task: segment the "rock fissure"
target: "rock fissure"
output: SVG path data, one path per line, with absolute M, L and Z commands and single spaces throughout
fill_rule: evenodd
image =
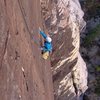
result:
M 6 0 L 4 0 L 5 5 L 6 7 Z
M 27 92 L 29 92 L 28 82 L 26 78 L 26 76 L 24 70 L 25 69 L 22 69 L 23 75 L 25 82 Z
M 6 38 L 4 46 L 4 50 L 2 55 L 1 64 L 1 68 L 2 66 L 2 65 L 6 51 L 8 42 L 9 36 L 10 32 L 9 34 L 9 29 L 8 29 Z
M 75 80 L 73 74 L 72 75 L 72 80 L 74 89 L 77 96 L 78 96 L 78 89 L 77 84 L 73 81 Z
M 19 53 L 17 52 L 19 51 L 15 51 L 15 60 L 18 60 L 20 57 Z

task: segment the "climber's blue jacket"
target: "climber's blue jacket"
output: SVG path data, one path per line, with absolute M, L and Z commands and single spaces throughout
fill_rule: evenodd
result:
M 51 52 L 52 50 L 52 43 L 47 41 L 47 39 L 46 41 L 47 35 L 42 31 L 38 32 L 42 35 L 45 40 L 43 50 L 44 52 L 48 51 Z

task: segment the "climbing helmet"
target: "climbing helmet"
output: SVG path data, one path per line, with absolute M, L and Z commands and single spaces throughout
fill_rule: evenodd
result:
M 52 40 L 48 35 L 46 38 L 46 41 L 51 42 Z

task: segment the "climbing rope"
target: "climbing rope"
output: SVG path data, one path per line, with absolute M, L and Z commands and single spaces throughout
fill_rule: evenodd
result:
M 33 39 L 34 43 L 38 45 L 39 46 L 40 45 L 32 35 L 32 34 L 29 29 L 25 18 L 24 16 L 26 15 L 25 12 L 24 8 L 22 6 L 21 0 L 18 0 L 18 2 L 22 15 L 23 18 L 28 32 L 29 33 L 31 38 Z

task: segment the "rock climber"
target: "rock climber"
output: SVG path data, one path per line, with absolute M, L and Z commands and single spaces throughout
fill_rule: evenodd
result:
M 52 51 L 52 40 L 50 36 L 45 34 L 41 29 L 42 28 L 39 28 L 39 32 L 42 36 L 44 39 L 44 45 L 45 46 L 41 47 L 42 53 L 44 55 L 42 55 L 44 59 L 48 59 L 49 56 Z

